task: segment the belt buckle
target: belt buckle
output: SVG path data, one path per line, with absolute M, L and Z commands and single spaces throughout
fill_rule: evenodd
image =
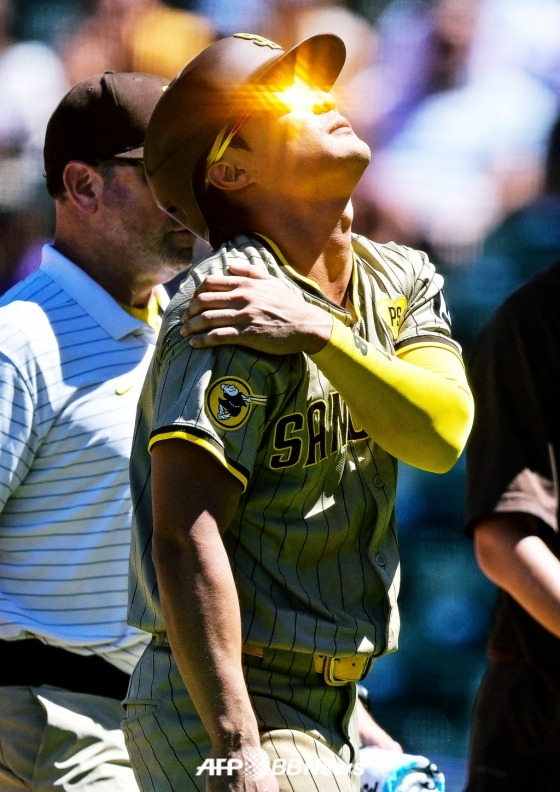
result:
M 325 657 L 325 660 L 323 670 L 323 676 L 326 683 L 331 686 L 341 686 L 346 684 L 351 681 L 357 682 L 362 680 L 369 674 L 374 662 L 374 657 L 371 655 L 366 658 L 359 677 L 358 679 L 342 679 L 335 676 L 335 668 L 338 661 L 336 657 Z
M 336 658 L 332 657 L 325 657 L 325 661 L 323 671 L 323 676 L 326 683 L 331 686 L 342 686 L 347 684 L 348 680 L 344 680 L 338 679 L 334 676 L 334 670 L 335 666 Z

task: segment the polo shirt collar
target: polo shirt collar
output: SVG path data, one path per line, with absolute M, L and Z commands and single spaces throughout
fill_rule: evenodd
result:
M 115 299 L 84 271 L 59 252 L 49 243 L 43 246 L 40 269 L 54 281 L 79 304 L 82 309 L 113 339 L 120 340 L 128 335 L 142 333 L 149 338 L 153 336 L 153 340 L 155 344 L 156 332 L 148 324 L 134 317 L 121 308 Z M 155 290 L 158 302 L 163 311 L 167 306 L 169 298 L 163 286 L 158 286 Z

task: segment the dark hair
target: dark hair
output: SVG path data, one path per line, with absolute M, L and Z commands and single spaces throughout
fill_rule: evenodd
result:
M 59 169 L 55 171 L 52 171 L 45 175 L 46 183 L 46 188 L 50 196 L 54 199 L 59 198 L 65 191 L 62 175 L 64 171 Z

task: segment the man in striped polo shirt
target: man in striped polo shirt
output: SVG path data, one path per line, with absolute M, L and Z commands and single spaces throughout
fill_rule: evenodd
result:
M 128 471 L 136 402 L 153 350 L 167 296 L 161 284 L 185 269 L 191 261 L 194 236 L 156 207 L 143 173 L 143 142 L 148 119 L 166 81 L 153 75 L 106 72 L 78 84 L 65 96 L 52 115 L 46 133 L 44 153 L 47 187 L 57 207 L 54 243 L 45 246 L 39 270 L 5 294 L 0 302 L 0 784 L 1 790 L 91 789 L 113 792 L 137 790 L 119 725 L 130 673 L 146 642 L 142 632 L 125 624 L 131 510 Z
M 399 564 L 394 505 L 398 459 L 434 472 L 448 471 L 461 453 L 472 420 L 472 400 L 445 304 L 442 279 L 424 253 L 393 244 L 380 245 L 353 233 L 351 195 L 369 160 L 370 152 L 338 110 L 330 90 L 344 63 L 345 47 L 337 35 L 316 34 L 288 51 L 258 35 L 237 34 L 214 43 L 183 68 L 160 99 L 148 124 L 145 149 L 146 173 L 159 205 L 216 248 L 189 271 L 165 316 L 141 402 L 131 460 L 131 489 L 134 506 L 129 622 L 154 636 L 132 674 L 123 729 L 142 792 L 247 792 L 357 792 L 359 785 L 355 684 L 368 673 L 374 658 L 397 648 Z

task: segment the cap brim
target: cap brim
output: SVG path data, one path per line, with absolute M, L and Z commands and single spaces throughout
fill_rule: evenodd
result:
M 344 64 L 346 56 L 346 49 L 343 41 L 338 36 L 328 33 L 312 36 L 300 42 L 268 65 L 262 74 L 258 75 L 250 81 L 256 84 L 267 84 L 281 82 L 289 82 L 295 76 L 324 90 L 330 90 L 337 78 Z

